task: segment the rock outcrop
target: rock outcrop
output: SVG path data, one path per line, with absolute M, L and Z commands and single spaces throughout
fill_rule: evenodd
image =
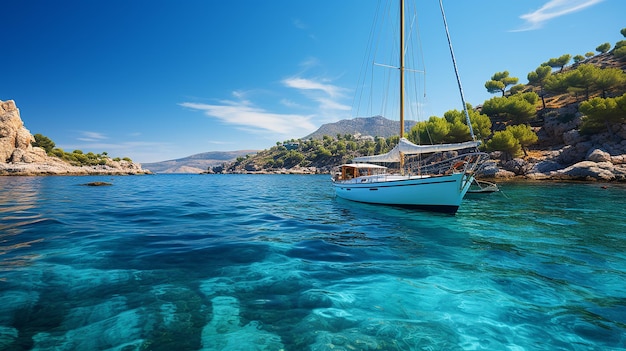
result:
M 504 160 L 502 153 L 493 153 L 492 158 L 499 160 L 496 171 L 491 168 L 486 168 L 479 176 L 493 178 L 508 178 L 519 177 L 536 180 L 550 179 L 554 180 L 615 181 L 626 182 L 626 124 L 611 125 L 606 132 L 588 136 L 581 135 L 578 131 L 582 119 L 580 114 L 568 110 L 559 112 L 555 117 L 547 118 L 543 126 L 538 132 L 542 148 L 534 150 L 533 155 L 524 159 L 518 158 L 511 160 Z M 561 121 L 558 116 L 569 114 L 575 116 L 571 120 Z
M 39 148 L 32 147 L 31 143 L 34 139 L 30 132 L 25 128 L 20 116 L 19 111 L 16 106 L 14 101 L 10 100 L 4 102 L 0 100 L 0 163 L 5 163 L 10 162 L 14 163 L 21 162 L 31 163 L 36 162 L 43 162 L 46 157 L 45 151 Z
M 140 164 L 126 161 L 114 161 L 108 158 L 105 165 L 89 166 L 74 166 L 58 158 L 49 156 L 42 148 L 32 146 L 35 137 L 25 127 L 20 115 L 19 110 L 13 100 L 7 101 L 0 101 L 0 175 L 85 175 L 108 174 L 112 175 L 119 174 L 146 174 L 151 172 L 142 169 Z

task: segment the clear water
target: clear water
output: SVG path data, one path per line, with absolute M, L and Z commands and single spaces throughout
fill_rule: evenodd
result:
M 161 175 L 118 177 L 0 177 L 0 350 L 527 350 L 626 350 L 626 186 L 614 184 L 573 184 L 557 183 L 501 184 L 502 193 L 469 195 L 455 216 L 354 203 L 334 197 L 328 176 L 266 175 Z M 97 187 L 80 186 L 90 181 L 107 181 L 113 186 Z

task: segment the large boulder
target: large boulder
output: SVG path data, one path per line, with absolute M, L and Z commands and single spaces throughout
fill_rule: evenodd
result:
M 18 149 L 26 153 L 34 152 L 31 143 L 34 139 L 30 132 L 25 128 L 20 116 L 19 111 L 12 99 L 7 101 L 0 101 L 0 163 L 5 163 L 10 161 L 15 151 Z
M 595 148 L 588 153 L 586 157 L 587 161 L 598 162 L 611 162 L 611 155 L 607 152 L 599 148 Z
M 615 173 L 614 175 L 615 168 L 613 164 L 609 162 L 604 162 L 582 161 L 564 169 L 554 173 L 553 178 L 557 179 L 576 180 L 602 180 L 606 181 L 617 180 Z
M 570 165 L 584 160 L 586 155 L 592 147 L 593 144 L 590 142 L 581 142 L 574 145 L 568 145 L 562 148 L 559 155 L 556 160 L 559 163 L 567 165 Z
M 508 171 L 512 172 L 516 175 L 523 175 L 527 173 L 532 167 L 526 160 L 519 158 L 515 158 L 506 162 L 504 165 L 504 169 Z

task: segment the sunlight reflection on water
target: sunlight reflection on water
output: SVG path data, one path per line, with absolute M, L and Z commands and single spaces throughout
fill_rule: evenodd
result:
M 430 349 L 434 350 L 521 349 L 614 350 L 626 347 L 625 226 L 620 209 L 626 208 L 626 187 L 612 184 L 604 193 L 598 184 L 503 184 L 503 193 L 467 198 L 456 216 L 353 203 L 334 197 L 328 176 L 161 175 L 137 177 L 0 177 L 0 237 L 0 298 L 6 302 L 0 309 L 0 348 L 79 350 L 107 349 L 142 350 L 232 350 L 253 347 L 260 350 L 401 350 Z M 113 182 L 111 187 L 80 187 L 87 181 Z

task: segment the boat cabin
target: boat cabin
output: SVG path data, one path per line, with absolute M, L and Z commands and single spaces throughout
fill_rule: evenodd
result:
M 378 175 L 386 173 L 387 167 L 378 165 L 363 163 L 353 163 L 351 164 L 345 164 L 341 166 L 341 174 L 337 174 L 335 180 L 347 180 L 359 177 L 366 176 Z

